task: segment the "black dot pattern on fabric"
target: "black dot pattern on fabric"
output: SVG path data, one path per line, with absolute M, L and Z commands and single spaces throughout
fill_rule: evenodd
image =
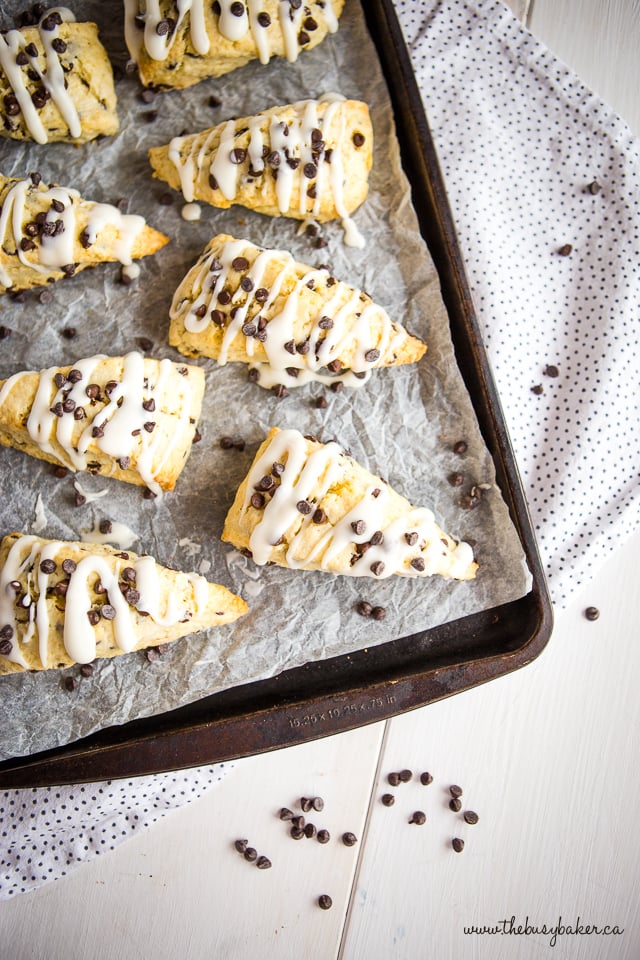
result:
M 575 590 L 590 579 L 609 554 L 639 527 L 640 515 L 640 389 L 640 144 L 623 121 L 518 22 L 501 0 L 395 0 L 441 165 L 478 317 L 526 491 L 554 604 L 566 606 Z
M 167 813 L 201 797 L 220 781 L 233 767 L 232 763 L 221 763 L 214 766 L 200 767 L 193 770 L 142 777 L 131 780 L 111 781 L 72 786 L 0 791 L 0 900 L 12 899 L 19 894 L 34 890 L 49 881 L 63 877 L 76 866 L 114 849 L 125 840 L 157 821 Z

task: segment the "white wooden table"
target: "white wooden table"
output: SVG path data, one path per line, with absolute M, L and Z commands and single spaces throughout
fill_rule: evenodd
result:
M 640 788 L 636 746 L 640 733 L 640 592 L 636 584 L 640 534 L 620 549 L 558 620 L 549 646 L 533 665 L 487 685 L 395 719 L 324 740 L 241 761 L 222 784 L 207 797 L 169 815 L 148 831 L 59 881 L 0 906 L 0 957 L 4 960 L 240 960 L 364 958 L 514 960 L 544 957 L 632 960 L 640 956 L 640 853 L 636 821 Z M 535 0 L 528 14 L 530 28 L 640 133 L 639 77 L 640 15 L 638 0 Z M 277 813 L 282 806 L 295 807 L 301 796 L 322 796 L 325 810 L 306 817 L 332 833 L 330 843 L 291 839 Z M 234 840 L 243 836 L 273 861 L 271 870 L 257 870 L 234 850 Z M 552 935 L 516 930 L 528 926 L 584 925 L 582 934 L 562 933 L 552 947 Z M 385 777 L 406 767 L 414 772 L 412 781 L 390 789 Z M 450 784 L 463 787 L 462 812 L 449 810 Z M 622 935 L 585 934 L 588 924 L 622 928 Z M 331 910 L 320 910 L 316 898 L 325 892 L 334 900 Z M 601 617 L 592 623 L 583 616 L 586 606 L 598 606 Z M 353 831 L 358 843 L 348 848 L 338 839 L 344 831 Z M 466 808 L 477 812 L 480 822 L 470 826 L 461 817 Z M 501 933 L 464 933 L 470 926 L 498 928 Z M 425 825 L 408 823 L 416 809 L 426 813 Z M 428 769 L 434 783 L 422 787 L 417 776 Z M 466 842 L 461 854 L 450 847 L 456 835 Z M 386 792 L 396 795 L 393 807 L 380 802 Z M 526 12 L 526 0 L 514 0 L 514 7 Z

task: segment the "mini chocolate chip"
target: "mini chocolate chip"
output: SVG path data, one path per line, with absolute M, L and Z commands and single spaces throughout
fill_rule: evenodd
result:
M 289 396 L 289 392 L 287 388 L 282 384 L 277 384 L 279 385 L 274 386 L 272 390 L 273 394 L 278 398 L 283 398 Z
M 371 612 L 371 618 L 377 621 L 381 621 L 385 619 L 386 615 L 386 608 L 379 606 L 374 606 Z
M 265 498 L 263 494 L 256 492 L 251 497 L 250 502 L 252 506 L 256 509 L 262 509 L 265 504 Z
M 558 254 L 564 257 L 568 256 L 572 253 L 573 249 L 572 245 L 567 243 L 561 246 L 558 250 Z
M 312 513 L 313 509 L 312 505 L 308 501 L 304 500 L 299 500 L 296 505 L 297 510 L 302 514 L 306 516 Z
M 331 897 L 327 894 L 323 894 L 318 897 L 318 905 L 321 909 L 326 910 L 330 909 L 332 906 L 332 901 Z
M 95 626 L 99 623 L 100 619 L 99 613 L 96 610 L 92 609 L 87 612 L 87 617 L 91 625 Z
M 304 838 L 304 829 L 294 825 L 291 827 L 290 834 L 291 837 L 296 840 Z
M 67 691 L 71 692 L 75 691 L 78 687 L 79 683 L 77 679 L 72 677 L 66 677 L 64 680 L 64 687 Z
M 116 615 L 116 610 L 112 605 L 108 604 L 104 604 L 100 609 L 100 613 L 102 617 L 106 620 L 111 620 L 115 619 Z
M 271 24 L 271 18 L 269 14 L 265 12 L 258 13 L 257 22 L 261 27 L 266 28 Z
M 594 180 L 589 184 L 588 189 L 591 194 L 595 195 L 599 194 L 602 188 L 598 182 Z
M 160 36 L 164 36 L 168 35 L 171 31 L 172 25 L 170 19 L 164 19 L 160 20 L 156 26 L 156 33 Z
M 461 455 L 467 452 L 468 446 L 464 440 L 460 440 L 454 444 L 452 449 L 455 454 Z
M 388 783 L 392 786 L 397 786 L 401 782 L 399 773 L 395 772 L 390 772 L 387 777 Z
M 245 149 L 239 148 L 235 148 L 230 151 L 229 155 L 229 159 L 232 163 L 237 165 L 242 164 L 245 160 L 247 154 Z
M 265 856 L 261 854 L 256 861 L 256 867 L 259 869 L 268 869 L 272 867 L 271 861 Z
M 380 351 L 374 348 L 367 351 L 364 355 L 366 362 L 372 363 L 376 361 L 380 358 Z
M 250 277 L 246 276 L 241 279 L 240 284 L 241 289 L 245 292 L 250 292 L 253 290 L 254 284 Z
M 248 846 L 248 839 L 239 839 L 234 842 L 234 846 L 236 850 L 240 853 L 244 854 L 244 853 Z
M 449 792 L 453 798 L 459 798 L 463 795 L 463 791 L 461 787 L 455 784 L 449 787 Z
M 144 430 L 149 433 L 153 432 L 153 429 L 154 431 L 156 425 L 154 421 L 148 421 L 143 424 L 143 426 Z
M 352 140 L 357 149 L 358 148 L 365 144 L 365 136 L 361 132 L 355 131 L 352 137 Z
M 317 173 L 317 166 L 313 163 L 308 162 L 303 167 L 303 172 L 304 176 L 308 179 L 312 179 L 316 177 Z
M 80 672 L 81 676 L 87 678 L 93 675 L 94 671 L 94 666 L 90 663 L 80 664 Z
M 325 396 L 320 396 L 313 401 L 313 406 L 317 409 L 326 409 L 328 405 L 328 402 Z
M 304 829 L 305 837 L 312 839 L 316 837 L 317 833 L 317 829 L 313 823 L 307 823 Z
M 345 846 L 351 847 L 357 843 L 357 839 L 354 833 L 347 831 L 342 836 L 342 841 Z
M 6 656 L 12 652 L 13 645 L 10 639 L 6 638 L 2 638 L 0 641 L 0 654 Z
M 378 530 L 373 533 L 370 539 L 370 543 L 374 546 L 381 545 L 384 540 L 384 535 L 382 531 Z
M 537 384 L 531 387 L 531 392 L 536 395 L 540 395 L 543 394 L 544 390 L 542 384 Z
M 559 371 L 558 367 L 552 364 L 551 365 L 547 364 L 542 372 L 547 376 L 551 378 L 557 378 L 559 375 Z
M 321 524 L 327 522 L 327 516 L 324 510 L 318 507 L 313 514 L 312 518 L 312 522 L 316 524 Z
M 285 821 L 290 821 L 293 819 L 294 815 L 292 811 L 288 808 L 282 807 L 279 813 L 279 819 Z
M 412 779 L 413 775 L 412 771 L 408 769 L 403 769 L 399 774 L 400 782 L 408 782 Z
M 255 862 L 258 856 L 257 851 L 252 847 L 247 847 L 244 851 L 244 857 L 247 861 L 251 862 Z
M 76 569 L 76 562 L 70 558 L 66 558 L 62 563 L 62 569 L 67 575 L 71 575 Z
M 359 536 L 364 534 L 366 529 L 366 524 L 364 520 L 360 519 L 355 521 L 351 522 L 351 527 L 355 534 Z
M 453 796 L 449 802 L 449 807 L 452 811 L 456 812 L 460 811 L 462 805 L 460 799 Z
M 298 35 L 298 41 L 300 46 L 305 45 L 310 42 L 310 38 L 308 34 L 304 31 L 300 31 Z
M 393 805 L 395 802 L 395 797 L 391 794 L 387 793 L 382 795 L 381 800 L 382 804 L 388 807 Z
M 464 848 L 464 841 L 460 838 L 457 837 L 452 839 L 452 847 L 455 852 L 460 853 Z
M 408 822 L 411 824 L 422 825 L 426 822 L 426 814 L 422 811 L 418 810 L 413 813 L 411 818 Z
M 40 570 L 46 574 L 50 574 L 54 572 L 57 568 L 57 564 L 51 559 L 48 558 L 43 560 L 40 564 Z
M 410 566 L 418 572 L 424 572 L 426 568 L 425 562 L 422 557 L 416 557 L 410 561 Z
M 420 774 L 420 781 L 422 785 L 427 786 L 425 785 L 430 785 L 433 781 L 433 776 L 428 772 L 426 771 Z
M 590 606 L 585 609 L 584 615 L 588 621 L 594 621 L 598 619 L 600 615 L 599 609 L 594 606 Z
M 463 817 L 466 823 L 473 825 L 477 824 L 479 820 L 478 814 L 470 810 L 464 811 Z
M 324 844 L 330 841 L 330 835 L 328 829 L 320 829 L 317 833 L 316 839 L 319 843 Z
M 257 328 L 256 324 L 251 321 L 247 321 L 241 328 L 243 334 L 247 337 L 251 337 L 257 332 Z

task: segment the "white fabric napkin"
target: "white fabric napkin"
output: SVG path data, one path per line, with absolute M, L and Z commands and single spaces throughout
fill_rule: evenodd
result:
M 437 148 L 477 310 L 527 494 L 554 603 L 562 607 L 616 547 L 638 527 L 640 496 L 640 381 L 637 344 L 640 296 L 640 152 L 638 142 L 621 120 L 521 26 L 500 0 L 395 0 Z M 10 791 L 0 795 L 0 899 L 7 899 L 62 876 L 78 864 L 111 849 L 173 808 L 197 798 L 217 784 L 231 764 L 127 781 L 58 788 Z

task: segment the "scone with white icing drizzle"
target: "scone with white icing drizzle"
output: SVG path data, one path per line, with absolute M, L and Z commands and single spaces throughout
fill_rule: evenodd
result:
M 7 178 L 0 174 L 0 293 L 27 289 L 71 277 L 80 271 L 103 262 L 119 262 L 127 267 L 136 259 L 155 253 L 168 242 L 168 237 L 147 225 L 143 216 L 123 213 L 114 205 L 84 200 L 76 189 L 44 183 L 39 173 L 34 173 L 24 179 Z
M 0 98 L 2 118 L 0 136 L 17 140 L 33 140 L 40 144 L 61 141 L 81 144 L 102 136 L 114 135 L 119 129 L 113 74 L 108 56 L 98 37 L 98 29 L 95 23 L 75 21 L 72 13 L 63 6 L 45 12 L 36 25 L 29 25 L 0 34 Z
M 194 633 L 232 622 L 247 612 L 247 604 L 224 587 L 195 574 L 178 572 L 156 563 L 153 557 L 115 549 L 107 545 L 69 541 L 53 541 L 13 532 L 0 542 L 0 675 L 27 670 L 45 670 L 81 664 L 167 643 Z
M 136 351 L 123 357 L 95 356 L 38 372 L 19 372 L 0 383 L 0 444 L 16 448 L 30 455 L 75 471 L 85 471 L 148 487 L 156 496 L 173 489 L 189 455 L 197 430 L 204 388 L 204 373 L 199 367 L 143 357 Z
M 435 575 L 462 580 L 474 579 L 477 567 L 470 544 L 456 540 L 440 528 L 431 509 L 416 507 L 345 453 L 336 442 L 323 444 L 296 431 L 273 428 L 260 448 L 226 518 L 222 539 L 249 553 L 258 565 L 275 564 L 293 569 L 313 570 L 358 577 L 384 578 L 395 575 L 415 578 Z
M 364 202 L 368 192 L 368 176 L 372 163 L 373 134 L 368 107 L 364 102 L 329 96 L 321 100 L 307 100 L 268 109 L 254 116 L 229 120 L 196 134 L 176 137 L 167 145 L 150 149 L 149 155 L 154 175 L 181 192 L 187 202 L 200 200 L 222 209 L 238 204 L 263 214 L 323 222 L 340 219 L 344 222 L 347 244 L 362 245 L 349 216 Z
M 220 234 L 212 239 L 176 290 L 171 304 L 169 342 L 187 356 L 215 358 L 220 364 L 236 360 L 250 365 L 252 379 L 264 387 L 295 387 L 316 379 L 328 385 L 340 380 L 351 386 L 363 385 L 373 368 L 418 362 L 427 346 L 394 321 L 367 294 L 333 277 L 327 269 L 316 269 L 295 261 L 290 252 L 262 248 L 248 241 Z
M 158 88 L 186 88 L 206 78 L 222 76 L 257 58 L 264 65 L 273 57 L 284 57 L 290 62 L 296 61 L 300 52 L 314 48 L 329 34 L 337 31 L 344 0 L 228 0 L 135 0 L 125 0 L 125 36 L 130 55 L 137 65 L 142 84 Z

